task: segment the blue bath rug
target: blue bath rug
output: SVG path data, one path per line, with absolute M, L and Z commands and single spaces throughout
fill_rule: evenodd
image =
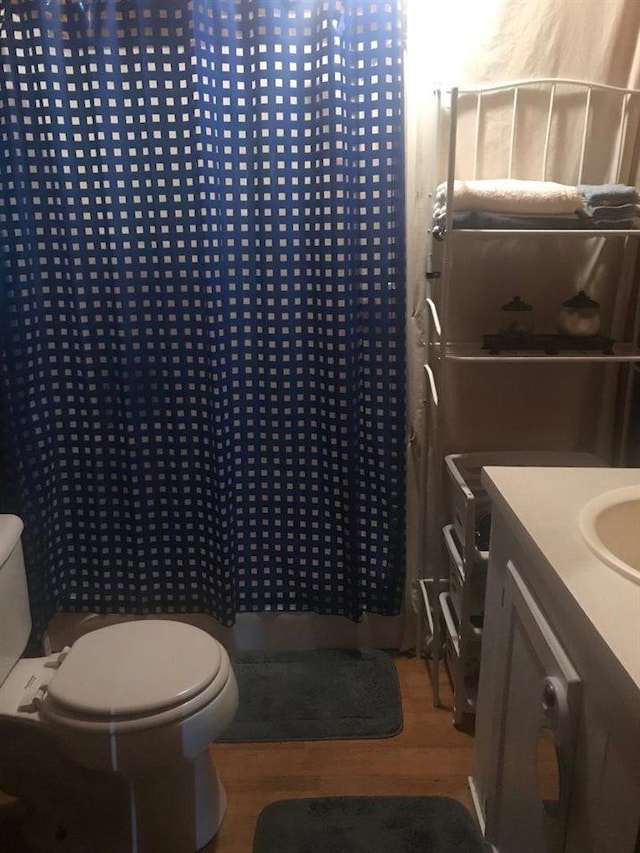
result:
M 233 657 L 232 664 L 239 685 L 239 709 L 232 724 L 220 741 L 225 742 L 272 742 L 335 739 L 383 738 L 394 736 L 402 730 L 403 720 L 399 683 L 394 663 L 387 653 L 377 650 L 360 651 L 351 650 L 322 649 L 318 650 L 269 653 L 244 652 Z
M 460 802 L 447 797 L 337 797 L 288 800 L 272 803 L 259 814 L 252 853 L 419 853 L 487 853 L 491 849 L 483 840 L 470 814 Z

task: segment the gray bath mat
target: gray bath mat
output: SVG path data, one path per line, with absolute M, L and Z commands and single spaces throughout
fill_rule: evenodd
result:
M 403 720 L 398 678 L 392 659 L 383 651 L 323 650 L 270 653 L 244 653 L 234 656 L 232 664 L 238 682 L 240 699 L 238 711 L 232 724 L 220 741 L 225 742 L 256 742 L 389 737 L 401 732 Z
M 267 806 L 259 815 L 254 840 L 253 853 L 419 853 L 486 853 L 490 848 L 486 846 L 468 811 L 458 801 L 444 797 L 343 797 L 337 798 L 301 799 L 280 801 Z

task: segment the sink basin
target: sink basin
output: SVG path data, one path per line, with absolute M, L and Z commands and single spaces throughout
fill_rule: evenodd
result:
M 640 585 L 640 484 L 610 490 L 594 498 L 584 506 L 579 517 L 579 528 L 588 547 L 602 561 Z

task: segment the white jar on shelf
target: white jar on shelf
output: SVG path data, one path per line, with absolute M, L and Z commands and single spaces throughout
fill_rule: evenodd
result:
M 573 337 L 586 337 L 596 335 L 600 328 L 600 304 L 592 299 L 581 289 L 575 296 L 564 302 L 558 317 L 558 332 Z

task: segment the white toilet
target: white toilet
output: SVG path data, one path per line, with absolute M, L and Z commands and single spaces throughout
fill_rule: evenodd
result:
M 33 837 L 49 850 L 131 853 L 193 853 L 207 843 L 218 830 L 227 803 L 207 748 L 230 724 L 238 705 L 237 685 L 227 652 L 213 637 L 198 628 L 168 620 L 138 620 L 101 628 L 79 638 L 71 647 L 47 657 L 22 658 L 32 628 L 21 543 L 22 521 L 14 515 L 0 515 L 0 790 L 33 803 Z

